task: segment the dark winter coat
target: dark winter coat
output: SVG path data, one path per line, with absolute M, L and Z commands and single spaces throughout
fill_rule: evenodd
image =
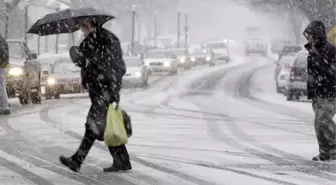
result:
M 335 97 L 336 95 L 336 47 L 329 42 L 328 42 L 325 28 L 322 22 L 318 21 L 314 21 L 308 25 L 304 32 L 304 36 L 311 36 L 314 41 L 314 46 L 309 43 L 304 46 L 309 52 L 307 59 L 308 80 L 307 82 L 308 100 L 318 96 L 322 98 Z
M 107 109 L 109 104 L 115 102 L 119 102 L 120 97 L 119 93 L 121 88 L 122 78 L 126 71 L 125 63 L 124 63 L 119 39 L 113 34 L 104 28 L 98 27 L 82 41 L 79 47 L 79 53 L 81 57 L 75 62 L 81 69 L 82 83 L 84 87 L 88 88 L 90 98 L 92 104 L 89 111 L 87 119 L 87 123 L 97 136 L 99 140 L 102 140 L 103 132 L 105 128 L 106 122 Z
M 6 68 L 9 63 L 9 56 L 8 45 L 5 39 L 0 35 L 0 69 Z

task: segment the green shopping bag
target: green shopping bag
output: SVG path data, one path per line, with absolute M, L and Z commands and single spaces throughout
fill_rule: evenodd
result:
M 128 138 L 124 124 L 124 121 L 122 113 L 120 108 L 118 104 L 115 108 L 112 103 L 110 104 L 108 109 L 106 126 L 104 132 L 104 141 L 107 146 L 117 146 L 128 143 Z

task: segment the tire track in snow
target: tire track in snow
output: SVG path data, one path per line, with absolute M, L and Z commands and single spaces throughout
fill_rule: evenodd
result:
M 8 116 L 9 117 L 1 117 L 1 125 L 7 130 L 8 134 L 0 138 L 2 140 L 2 144 L 0 145 L 0 149 L 11 155 L 24 161 L 28 164 L 31 164 L 41 168 L 49 171 L 49 172 L 57 174 L 61 177 L 63 176 L 77 182 L 88 185 L 107 185 L 109 181 L 100 181 L 84 175 L 79 178 L 74 173 L 62 167 L 57 163 L 59 155 L 48 148 L 39 147 L 36 143 L 32 142 L 30 138 L 26 138 L 17 131 L 12 128 L 8 123 L 8 119 L 13 118 Z M 40 185 L 53 184 L 53 182 L 48 180 L 47 177 L 41 177 L 39 180 L 39 176 L 32 176 L 32 173 L 22 167 L 13 165 L 12 167 L 4 166 L 15 172 L 19 174 L 28 180 L 30 180 L 34 183 Z M 64 153 L 69 153 L 69 151 L 57 149 L 57 151 Z M 99 173 L 98 170 L 88 167 L 93 172 Z M 45 182 L 48 181 L 48 183 Z
M 211 92 L 215 87 L 224 77 L 228 75 L 229 71 L 230 70 L 237 69 L 241 66 L 237 66 L 232 68 L 224 69 L 218 71 L 207 76 L 199 78 L 195 82 L 191 84 L 190 89 L 191 87 L 192 91 L 188 91 L 183 95 L 181 97 L 195 96 L 200 95 L 208 95 L 209 91 L 211 94 Z M 223 168 L 217 167 L 213 165 L 201 165 L 206 167 L 211 168 L 219 169 L 233 172 L 238 174 L 247 176 L 268 181 L 273 182 L 284 185 L 296 185 L 296 184 L 276 179 L 263 176 L 255 175 L 255 174 L 229 168 Z M 213 122 L 211 122 L 207 121 L 207 125 L 211 127 L 209 128 L 208 126 L 208 132 L 210 130 L 219 132 L 221 129 L 218 124 L 216 129 L 212 126 L 211 126 Z M 267 154 L 261 153 L 259 151 L 257 156 L 254 152 L 247 151 L 249 153 L 259 158 L 265 159 L 265 156 L 267 159 Z M 215 136 L 216 134 L 215 132 L 214 134 L 210 134 L 221 141 L 223 141 L 222 136 L 225 136 L 224 132 L 218 135 L 219 137 Z M 206 111 L 202 105 L 198 104 L 199 102 L 197 103 L 199 108 L 205 112 Z M 164 102 L 168 105 L 170 100 L 168 97 Z M 235 141 L 230 138 L 226 136 L 223 140 L 228 140 Z M 243 147 L 239 149 L 241 149 L 246 152 L 246 147 Z M 240 143 L 237 142 L 236 144 L 232 146 L 235 146 Z M 272 160 L 276 159 L 275 155 L 272 159 Z M 206 90 L 205 94 L 204 92 L 205 88 Z M 230 117 L 227 114 L 226 117 Z M 287 163 L 288 166 L 291 163 Z M 268 155 L 272 157 L 274 156 Z
M 176 176 L 182 179 L 190 182 L 193 183 L 201 185 L 211 185 L 211 183 L 199 178 L 191 176 L 182 172 L 165 167 L 151 162 L 140 158 L 133 154 L 130 154 L 131 160 L 136 162 L 153 169 L 166 173 Z M 50 106 L 52 107 L 47 107 L 43 109 L 40 113 L 41 120 L 45 121 L 46 123 L 50 123 L 65 134 L 71 137 L 80 141 L 82 138 L 82 136 L 72 131 L 63 131 L 56 126 L 58 122 L 51 119 L 48 114 L 54 107 Z M 106 147 L 103 145 L 99 143 L 95 143 L 94 145 L 97 149 L 106 151 Z M 149 181 L 157 181 L 157 180 L 150 176 L 146 176 L 146 178 L 144 182 Z M 70 103 L 68 103 L 63 105 L 63 106 L 70 105 Z
M 325 173 L 320 172 L 325 170 L 326 168 L 321 167 L 323 168 L 319 169 L 322 171 L 316 171 L 316 168 L 318 168 L 317 164 L 311 161 L 309 161 L 302 157 L 298 155 L 292 154 L 279 149 L 274 148 L 266 144 L 261 143 L 257 141 L 252 137 L 247 134 L 241 129 L 239 128 L 238 124 L 227 124 L 227 126 L 230 130 L 235 136 L 243 141 L 263 150 L 280 155 L 280 156 L 285 157 L 283 158 L 287 160 L 280 160 L 282 161 L 278 164 L 281 165 L 286 164 L 289 160 L 291 164 L 292 163 L 295 163 L 299 165 L 305 166 L 308 168 L 299 168 L 295 171 L 297 171 L 328 180 L 334 181 L 336 176 Z M 249 81 L 255 69 L 252 69 L 248 74 L 244 73 L 245 75 L 239 79 L 234 90 L 235 92 L 235 96 L 243 98 L 250 98 L 249 94 L 245 94 L 243 93 L 248 93 L 249 83 Z M 274 110 L 274 107 L 273 109 L 270 110 Z M 325 165 L 328 166 L 330 165 Z

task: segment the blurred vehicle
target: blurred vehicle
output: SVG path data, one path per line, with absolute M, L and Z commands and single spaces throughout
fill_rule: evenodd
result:
M 245 38 L 248 38 L 259 37 L 263 35 L 265 35 L 264 32 L 264 31 L 260 26 L 254 25 L 249 25 L 251 26 L 247 26 L 245 29 Z
M 7 41 L 9 49 L 9 65 L 7 77 L 7 93 L 10 98 L 17 97 L 19 98 L 20 104 L 27 104 L 31 101 L 34 104 L 40 104 L 42 99 L 41 90 L 41 75 L 42 71 L 40 62 L 37 59 L 37 54 L 31 52 L 26 43 L 22 40 L 8 39 Z
M 185 69 L 190 69 L 192 65 L 192 63 L 191 59 L 189 55 L 188 49 L 184 48 L 173 48 L 175 49 L 171 49 L 171 51 L 176 57 L 177 55 L 178 61 L 178 67 L 183 67 Z
M 287 45 L 291 44 L 291 41 L 287 39 L 283 39 L 279 38 L 280 39 L 272 39 L 271 42 L 271 52 L 276 54 L 280 54 L 283 50 L 284 46 Z
M 276 79 L 276 89 L 277 93 L 281 93 L 286 91 L 286 87 L 289 81 L 289 78 L 290 70 L 292 66 L 295 59 L 295 55 L 291 56 L 287 56 L 283 57 L 279 64 L 277 65 L 275 73 Z
M 267 56 L 267 54 L 268 48 L 267 43 L 264 39 L 257 37 L 253 38 L 252 38 L 245 41 L 245 53 L 247 56 L 251 54 L 252 53 L 257 53 L 263 55 L 263 56 Z
M 45 88 L 45 95 L 46 99 L 50 99 L 53 97 L 57 99 L 61 98 L 60 97 L 60 94 L 73 93 L 77 93 L 84 92 L 84 90 L 82 86 L 81 79 L 80 68 L 76 66 L 75 65 L 68 56 L 57 60 L 52 67 L 51 72 L 48 76 L 48 77 Z
M 202 48 L 203 49 L 209 49 L 213 52 L 215 56 L 215 60 L 226 60 L 224 61 L 229 62 L 230 60 L 230 53 L 228 44 L 223 41 L 219 41 L 215 42 L 209 42 L 203 45 Z
M 303 52 L 298 53 L 297 57 L 296 57 L 294 62 L 290 69 L 289 82 L 287 85 L 286 90 L 286 96 L 288 101 L 291 101 L 295 99 L 293 98 L 299 99 L 299 97 L 303 95 L 307 95 L 307 77 L 308 79 L 307 70 L 307 60 L 308 52 L 304 51 L 301 51 Z
M 147 86 L 148 84 L 149 72 L 148 67 L 144 65 L 144 62 L 142 58 L 138 57 L 124 57 L 124 59 L 126 66 L 126 73 L 123 77 L 123 85 L 126 86 L 135 85 L 139 85 L 142 87 Z
M 302 50 L 301 46 L 296 45 L 292 45 L 291 44 L 287 45 L 284 45 L 284 47 L 280 54 L 279 53 L 278 61 L 280 61 L 283 56 L 286 56 L 296 54 Z
M 152 50 L 144 54 L 144 60 L 146 67 L 147 65 L 150 72 L 150 73 L 161 72 L 167 72 L 171 74 L 177 74 L 178 68 L 177 58 L 171 51 L 167 50 Z
M 212 53 L 210 49 L 194 49 L 192 52 L 190 59 L 193 65 L 196 66 L 196 65 L 209 64 L 211 66 L 215 65 L 216 62 L 214 58 L 214 54 Z

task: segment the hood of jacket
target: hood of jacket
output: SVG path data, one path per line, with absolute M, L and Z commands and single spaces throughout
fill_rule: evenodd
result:
M 324 22 L 318 21 L 312 21 L 305 29 L 303 33 L 303 34 L 305 37 L 310 36 L 314 41 L 315 45 L 320 45 L 324 44 L 327 40 L 327 36 L 326 29 L 323 23 Z

